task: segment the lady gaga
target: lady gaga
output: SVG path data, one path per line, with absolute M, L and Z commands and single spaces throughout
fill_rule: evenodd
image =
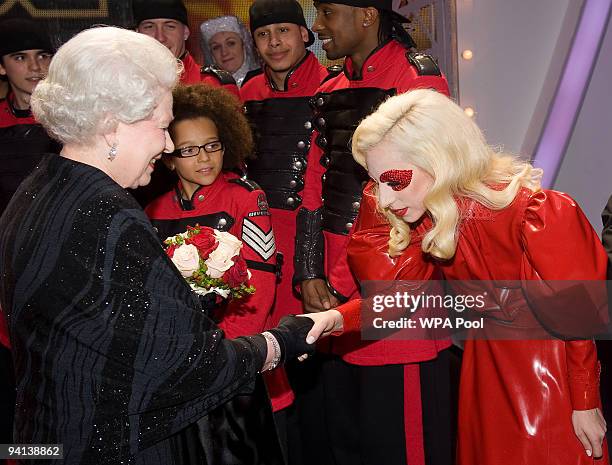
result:
M 541 171 L 514 157 L 494 151 L 486 143 L 477 125 L 449 98 L 430 90 L 415 90 L 388 100 L 358 126 L 352 141 L 354 158 L 366 169 L 373 181 L 366 187 L 360 213 L 347 250 L 350 267 L 359 280 L 426 280 L 441 271 L 446 280 L 514 280 L 528 282 L 548 280 L 606 280 L 607 255 L 577 203 L 566 194 L 540 188 Z M 493 465 L 517 463 L 535 465 L 608 463 L 604 438 L 606 429 L 599 397 L 599 368 L 595 345 L 591 339 L 527 338 L 520 340 L 478 339 L 465 342 L 460 382 L 457 461 L 461 465 Z M 523 293 L 514 293 L 505 301 L 496 301 L 497 309 L 484 312 L 488 324 L 503 326 L 509 314 L 516 318 L 533 318 L 534 309 Z M 359 306 L 350 302 L 338 308 L 343 315 L 345 332 L 359 326 Z

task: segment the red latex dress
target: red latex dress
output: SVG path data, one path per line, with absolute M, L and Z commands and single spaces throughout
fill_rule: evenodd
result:
M 594 342 L 588 340 L 468 340 L 465 344 L 460 384 L 457 461 L 459 465 L 507 465 L 608 464 L 607 450 L 599 461 L 588 456 L 574 433 L 571 421 L 572 410 L 586 410 L 601 406 L 599 396 L 599 366 Z M 425 219 L 413 232 L 410 245 L 399 258 L 391 259 L 387 254 L 388 228 L 376 212 L 374 195 L 368 190 L 348 249 L 349 263 L 354 270 L 364 267 L 398 268 L 398 279 L 423 279 L 435 268 L 440 269 L 448 280 L 606 280 L 607 256 L 597 236 L 577 204 L 567 195 L 553 191 L 532 192 L 523 188 L 510 206 L 495 212 L 473 201 L 462 202 L 458 246 L 454 258 L 446 262 L 429 261 L 422 252 L 419 238 L 432 224 Z M 345 331 L 359 328 L 359 305 L 352 301 L 340 310 L 345 315 Z

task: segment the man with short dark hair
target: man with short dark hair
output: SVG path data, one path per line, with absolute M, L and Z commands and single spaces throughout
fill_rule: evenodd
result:
M 275 305 L 272 312 L 270 324 L 274 325 L 283 316 L 302 312 L 301 301 L 294 295 L 292 285 L 296 214 L 301 202 L 309 141 L 312 133 L 312 112 L 309 101 L 328 72 L 308 48 L 314 41 L 314 34 L 307 28 L 301 5 L 296 0 L 254 0 L 249 11 L 250 29 L 257 49 L 264 63 L 263 69 L 247 74 L 240 91 L 245 105 L 246 115 L 254 129 L 256 145 L 256 158 L 247 162 L 247 175 L 265 191 L 271 214 L 277 249 L 283 256 L 282 275 L 277 285 Z M 265 376 L 281 434 L 283 434 L 284 409 L 293 402 L 293 394 L 286 380 L 284 370 L 275 370 Z M 297 463 L 299 452 L 290 442 L 290 463 Z
M 216 86 L 222 86 L 239 97 L 238 89 L 232 75 L 216 67 L 203 67 L 197 64 L 191 55 L 186 49 L 186 41 L 190 34 L 187 11 L 181 0 L 135 0 L 133 4 L 134 19 L 137 32 L 151 36 L 167 47 L 176 57 L 182 61 L 184 68 L 180 81 L 185 84 L 192 84 L 201 82 Z
M 367 172 L 352 159 L 351 137 L 359 122 L 389 96 L 419 88 L 430 88 L 449 95 L 448 86 L 433 57 L 414 52 L 415 44 L 400 23 L 407 21 L 392 10 L 392 0 L 338 0 L 333 3 L 315 2 L 317 13 L 312 29 L 318 36 L 329 59 L 346 58 L 339 73 L 324 82 L 313 99 L 315 129 L 309 152 L 302 206 L 298 213 L 295 258 L 295 284 L 300 287 L 306 311 L 320 311 L 359 296 L 358 286 L 346 261 L 348 235 L 359 210 L 363 187 L 368 180 Z M 324 360 L 321 370 L 329 445 L 335 465 L 352 463 L 397 465 L 422 464 L 450 465 L 451 457 L 450 419 L 445 416 L 449 410 L 449 397 L 435 384 L 448 377 L 445 359 L 448 341 L 361 341 L 358 333 L 332 338 L 332 352 L 337 355 Z
M 314 35 L 307 27 L 301 6 L 296 0 L 255 0 L 251 6 L 249 12 L 249 23 L 254 42 L 261 57 L 265 64 L 264 69 L 252 72 L 249 78 L 254 78 L 248 88 L 242 87 L 241 92 L 242 96 L 252 100 L 256 97 L 288 97 L 303 96 L 306 87 L 318 86 L 327 73 L 312 53 L 306 49 L 314 43 Z M 304 74 L 309 71 L 315 71 L 297 80 L 294 73 L 300 72 Z

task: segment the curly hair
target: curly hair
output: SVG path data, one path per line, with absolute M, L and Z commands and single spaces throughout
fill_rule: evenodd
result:
M 223 170 L 229 170 L 238 167 L 244 159 L 252 156 L 253 150 L 253 138 L 250 127 L 235 96 L 228 91 L 224 89 L 203 84 L 196 84 L 192 85 L 178 85 L 173 92 L 174 104 L 173 102 L 174 119 L 169 129 L 172 135 L 175 125 L 180 121 L 205 117 L 213 121 L 218 130 L 219 136 L 225 147 L 223 159 Z
M 366 154 L 375 146 L 385 141 L 400 149 L 406 161 L 422 169 L 434 178 L 434 183 L 422 202 L 433 222 L 433 226 L 425 235 L 422 242 L 423 251 L 439 259 L 451 259 L 456 250 L 460 217 L 457 199 L 461 197 L 470 198 L 493 210 L 503 209 L 512 202 L 520 189 L 524 187 L 535 192 L 541 190 L 540 181 L 542 171 L 513 155 L 498 152 L 487 144 L 480 129 L 452 100 L 432 90 L 418 89 L 389 99 L 380 106 L 377 111 L 363 120 L 353 135 L 352 148 L 354 159 L 367 170 Z M 385 214 L 392 226 L 389 243 L 389 255 L 398 256 L 410 244 L 410 226 L 385 208 Z
M 161 95 L 175 86 L 183 67 L 168 49 L 156 40 L 143 34 L 114 27 L 99 27 L 86 30 L 73 37 L 60 48 L 52 60 L 47 77 L 36 86 L 30 102 L 35 118 L 57 139 L 63 143 L 86 144 L 97 134 L 101 134 L 114 130 L 119 122 L 128 124 L 143 120 L 151 115 L 158 103 Z

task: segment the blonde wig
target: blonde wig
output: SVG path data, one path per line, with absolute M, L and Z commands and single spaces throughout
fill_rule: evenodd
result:
M 36 119 L 57 139 L 63 143 L 86 144 L 93 136 L 113 130 L 119 122 L 128 124 L 143 120 L 150 116 L 164 91 L 173 89 L 182 70 L 182 66 L 168 49 L 156 40 L 146 35 L 114 27 L 96 27 L 79 33 L 63 45 L 55 55 L 50 65 L 48 76 L 38 84 L 31 97 L 31 106 Z
M 512 155 L 501 153 L 488 146 L 481 131 L 471 118 L 466 115 L 461 108 L 445 96 L 432 90 L 420 89 L 387 99 L 376 112 L 364 119 L 355 131 L 352 142 L 353 157 L 367 170 L 366 154 L 379 143 L 388 143 L 401 151 L 407 162 L 421 168 L 434 178 L 434 182 L 424 199 L 424 206 L 434 225 L 423 237 L 422 246 L 423 251 L 439 259 L 447 260 L 454 256 L 457 244 L 460 214 L 456 199 L 466 197 L 474 200 L 491 209 L 498 210 L 506 207 L 512 202 L 521 186 L 536 191 L 541 190 L 540 183 L 542 171 Z M 410 244 L 410 226 L 386 209 L 385 214 L 392 226 L 389 243 L 389 255 L 398 256 Z

